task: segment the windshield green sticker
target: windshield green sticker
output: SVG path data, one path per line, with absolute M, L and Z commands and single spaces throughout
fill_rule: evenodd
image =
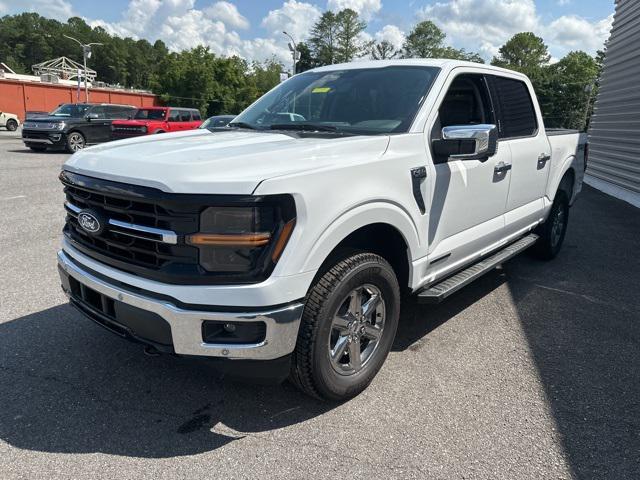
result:
M 317 87 L 312 90 L 312 93 L 326 93 L 330 91 L 332 89 L 329 87 Z

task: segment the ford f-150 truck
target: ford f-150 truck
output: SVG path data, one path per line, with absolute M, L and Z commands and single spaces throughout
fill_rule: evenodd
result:
M 225 131 L 198 130 L 129 140 L 88 148 L 70 157 L 61 173 L 67 214 L 62 247 L 58 259 L 62 285 L 72 304 L 94 321 L 154 352 L 213 357 L 226 369 L 290 379 L 308 395 L 339 401 L 360 393 L 379 371 L 394 341 L 403 293 L 412 293 L 423 303 L 438 303 L 479 276 L 528 248 L 543 260 L 557 255 L 565 237 L 570 208 L 582 186 L 586 144 L 579 132 L 555 130 L 547 134 L 532 85 L 524 75 L 495 67 L 457 61 L 416 59 L 366 62 L 325 66 L 295 76 L 274 88 L 241 113 Z
M 148 107 L 138 109 L 130 119 L 113 122 L 111 126 L 111 135 L 112 139 L 124 139 L 137 136 L 189 130 L 198 128 L 202 124 L 202 119 L 200 113 L 197 109 L 189 108 L 163 107 Z

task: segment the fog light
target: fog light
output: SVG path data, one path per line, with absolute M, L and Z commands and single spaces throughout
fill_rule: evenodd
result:
M 202 325 L 202 338 L 205 343 L 216 344 L 257 344 L 263 342 L 266 337 L 266 324 L 260 321 L 248 322 L 232 322 L 210 321 L 204 321 Z

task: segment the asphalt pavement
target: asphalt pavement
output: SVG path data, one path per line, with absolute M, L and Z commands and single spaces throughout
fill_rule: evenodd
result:
M 410 301 L 404 304 L 396 343 L 382 371 L 363 394 L 344 404 L 321 403 L 301 395 L 290 385 L 254 385 L 225 379 L 204 360 L 145 355 L 141 347 L 127 342 L 88 321 L 67 305 L 58 283 L 55 259 L 64 217 L 62 190 L 56 175 L 68 154 L 29 152 L 15 134 L 0 132 L 0 454 L 0 479 L 105 478 L 133 479 L 206 478 L 306 479 L 313 478 L 521 479 L 640 479 L 640 210 L 586 186 L 570 215 L 570 226 L 563 251 L 553 262 L 540 262 L 523 254 L 461 291 L 439 306 L 422 306 Z

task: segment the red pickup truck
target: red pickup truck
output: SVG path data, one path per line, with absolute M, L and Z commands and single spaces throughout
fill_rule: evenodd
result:
M 132 119 L 113 121 L 111 125 L 111 136 L 113 140 L 127 138 L 144 135 L 180 131 L 189 130 L 198 128 L 202 122 L 201 114 L 197 109 L 174 107 L 146 107 L 138 109 Z

